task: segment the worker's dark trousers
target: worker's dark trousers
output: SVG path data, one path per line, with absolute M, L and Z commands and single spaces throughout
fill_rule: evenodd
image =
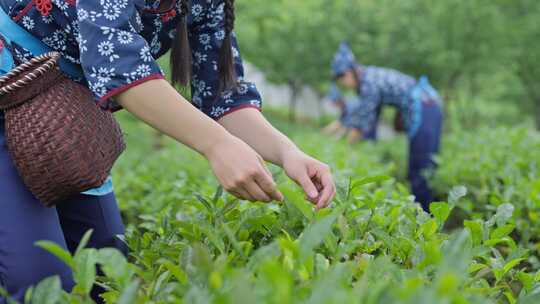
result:
M 39 283 L 42 279 L 56 275 L 60 277 L 64 288 L 69 291 L 74 285 L 71 270 L 56 257 L 42 249 L 35 246 L 35 242 L 39 240 L 46 240 L 51 241 L 72 252 L 75 250 L 83 234 L 89 229 L 93 229 L 93 234 L 88 246 L 96 248 L 115 247 L 126 253 L 126 247 L 116 236 L 124 233 L 124 228 L 117 205 L 114 194 L 99 196 L 78 195 L 54 208 L 46 208 L 30 193 L 23 183 L 16 170 L 7 149 L 4 134 L 4 117 L 0 113 L 0 286 L 8 292 L 14 300 L 22 303 L 25 291 L 28 287 Z M 0 297 L 0 304 L 6 301 Z
M 433 156 L 439 151 L 443 116 L 441 107 L 436 102 L 424 102 L 422 106 L 422 122 L 417 132 L 410 140 L 409 153 L 409 164 L 408 177 L 411 184 L 412 192 L 415 196 L 417 202 L 421 203 L 424 210 L 429 211 L 429 205 L 433 200 L 433 196 L 428 181 L 425 176 L 434 166 Z

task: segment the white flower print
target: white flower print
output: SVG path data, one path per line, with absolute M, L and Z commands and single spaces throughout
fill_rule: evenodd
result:
M 79 34 L 77 36 L 77 42 L 79 46 L 79 52 L 80 50 L 81 54 L 87 52 L 88 48 L 87 49 L 87 44 L 88 40 L 82 38 L 82 37 L 79 32 Z
M 112 21 L 115 20 L 120 16 L 121 12 L 120 8 L 117 6 L 111 3 L 103 6 L 103 14 L 105 18 Z
M 125 8 L 127 7 L 129 2 L 128 1 L 130 0 L 117 0 L 113 1 L 113 4 L 118 7 L 121 8 Z
M 42 22 L 45 24 L 51 24 L 53 22 L 53 18 L 52 15 L 49 15 L 45 16 L 41 16 Z
M 24 16 L 22 19 L 22 24 L 26 29 L 31 30 L 34 28 L 35 24 L 34 20 L 28 16 Z
M 199 4 L 193 4 L 191 8 L 191 12 L 193 16 L 193 18 L 201 18 L 200 14 L 201 15 L 203 11 L 203 7 Z
M 15 53 L 15 57 L 20 59 L 23 61 L 27 61 L 34 57 L 32 53 L 27 50 L 23 48 L 20 49 L 16 47 L 14 49 Z
M 213 95 L 212 92 L 212 87 L 208 86 L 207 85 L 205 81 L 194 78 L 193 81 L 193 86 L 197 91 L 198 94 L 203 96 L 204 97 L 208 97 Z
M 150 66 L 145 64 L 143 64 L 138 66 L 135 72 L 138 75 L 136 76 L 142 77 L 140 78 L 146 77 L 151 75 L 152 70 Z
M 112 42 L 108 41 L 103 41 L 98 45 L 98 49 L 99 53 L 103 56 L 109 56 L 114 53 L 114 45 Z
M 157 41 L 159 42 L 153 43 L 152 42 L 151 53 L 153 54 L 157 54 L 161 51 L 162 47 L 161 42 Z
M 231 90 L 230 90 L 223 92 L 221 98 L 222 98 L 226 104 L 230 104 L 235 102 L 235 100 L 233 98 L 233 91 Z
M 89 16 L 90 20 L 93 22 L 94 22 L 99 18 L 101 18 L 103 16 L 102 13 L 94 11 L 90 11 Z
M 142 29 L 143 27 L 144 29 L 144 23 L 143 25 L 142 19 L 139 13 L 136 13 L 135 16 L 135 22 L 137 26 L 138 27 Z
M 230 111 L 230 109 L 229 107 L 213 106 L 210 115 L 215 118 L 222 116 L 229 111 Z
M 223 40 L 225 37 L 225 32 L 224 30 L 220 30 L 221 31 L 217 31 L 215 34 L 216 39 L 221 40 Z
M 118 40 L 120 43 L 121 44 L 129 44 L 133 42 L 133 34 L 129 32 L 125 31 L 120 31 L 118 34 Z
M 43 39 L 43 42 L 55 50 L 64 51 L 66 50 L 66 47 L 67 33 L 61 30 L 57 30 L 52 33 L 52 35 L 47 37 Z
M 102 27 L 100 27 L 100 28 L 104 35 L 108 35 L 107 38 L 109 41 L 113 39 L 114 35 L 118 30 L 118 29 L 112 27 L 104 26 Z
M 199 65 L 207 61 L 207 59 L 208 55 L 200 52 L 198 51 L 196 51 L 195 53 L 194 51 L 195 63 Z
M 156 27 L 160 27 L 162 26 L 162 22 L 160 18 L 159 17 L 155 17 L 153 22 L 155 27 L 158 28 Z
M 206 34 L 202 34 L 199 36 L 199 40 L 202 45 L 203 45 L 205 50 L 212 48 L 212 46 L 210 44 L 211 39 L 210 35 Z
M 89 87 L 90 90 L 100 98 L 106 95 L 107 93 L 107 88 L 105 87 L 105 83 L 101 82 L 94 82 L 88 81 Z
M 259 100 L 252 100 L 251 99 L 250 104 L 259 108 L 261 107 L 261 101 Z
M 160 1 L 148 0 L 98 0 L 88 1 L 78 0 L 75 7 L 65 0 L 52 0 L 57 11 L 52 15 L 30 14 L 22 17 L 20 23 L 26 30 L 34 30 L 38 27 L 45 43 L 62 54 L 68 60 L 77 64 L 82 64 L 86 77 L 81 83 L 89 86 L 98 99 L 113 90 L 162 71 L 155 61 L 156 57 L 168 51 L 176 34 L 176 23 L 156 14 L 146 14 L 139 8 L 139 3 L 153 8 Z M 241 105 L 260 105 L 260 97 L 253 85 L 247 82 L 237 89 L 219 92 L 218 69 L 220 42 L 225 38 L 223 1 L 207 0 L 192 0 L 190 7 L 190 22 L 194 22 L 198 30 L 190 32 L 190 40 L 193 54 L 192 99 L 195 104 L 208 115 L 216 118 Z M 20 59 L 30 59 L 32 55 L 17 45 L 15 52 Z M 241 63 L 240 53 L 234 46 L 233 53 L 237 68 Z M 181 15 L 180 1 L 176 1 L 176 18 Z M 56 24 L 57 16 L 62 18 L 62 24 Z M 238 79 L 242 79 L 242 70 L 238 69 Z M 104 107 L 113 107 L 113 104 L 103 103 Z M 25 3 L 25 0 L 11 0 Z
M 237 92 L 242 95 L 246 94 L 248 92 L 249 88 L 248 84 L 244 83 L 240 83 L 237 87 Z
M 233 96 L 233 92 L 230 90 L 226 90 L 228 91 L 224 91 L 221 95 L 222 98 L 225 99 L 229 99 Z
M 92 72 L 89 76 L 97 80 L 98 82 L 105 83 L 110 82 L 113 76 L 114 78 L 115 74 L 115 68 L 100 67 L 97 69 L 94 67 L 92 67 Z
M 63 11 L 67 10 L 69 7 L 67 1 L 63 0 L 53 0 L 52 2 L 60 9 Z
M 74 20 L 71 24 L 72 31 L 71 31 L 76 37 L 80 31 L 80 29 L 79 24 L 77 20 Z
M 78 9 L 77 12 L 77 17 L 79 21 L 85 21 L 89 16 L 89 15 L 88 11 L 87 11 L 83 9 Z
M 211 28 L 217 28 L 222 21 L 223 21 L 224 15 L 224 2 L 223 2 L 215 9 L 210 11 L 209 14 L 209 18 L 208 16 L 209 21 L 207 25 Z
M 110 41 L 104 41 L 99 44 L 98 45 L 98 50 L 99 54 L 105 57 L 109 57 L 110 62 L 112 62 L 120 57 L 119 55 L 115 53 L 115 48 L 114 44 Z
M 151 53 L 150 54 L 150 49 L 146 44 L 140 51 L 140 58 L 145 62 L 150 62 L 154 60 L 154 59 Z

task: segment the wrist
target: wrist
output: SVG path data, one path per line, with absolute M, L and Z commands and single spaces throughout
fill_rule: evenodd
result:
M 206 136 L 204 142 L 201 142 L 200 147 L 197 149 L 207 160 L 224 148 L 223 147 L 230 143 L 234 141 L 234 136 L 229 133 L 228 131 L 223 128 L 219 127 L 215 132 L 211 132 L 211 136 Z
M 287 160 L 287 159 L 291 157 L 291 155 L 297 155 L 303 153 L 296 145 L 291 142 L 292 143 L 286 144 L 285 144 L 280 148 L 278 153 L 276 165 L 283 167 Z

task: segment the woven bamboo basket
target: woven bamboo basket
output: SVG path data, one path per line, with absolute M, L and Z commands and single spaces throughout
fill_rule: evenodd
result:
M 53 52 L 36 57 L 14 69 L 0 79 L 0 110 L 5 111 L 5 135 L 9 152 L 17 169 L 25 184 L 40 202 L 50 207 L 76 194 L 102 185 L 108 177 L 115 162 L 125 148 L 121 129 L 111 113 L 102 110 L 97 106 L 89 89 L 69 79 L 58 68 L 59 53 Z

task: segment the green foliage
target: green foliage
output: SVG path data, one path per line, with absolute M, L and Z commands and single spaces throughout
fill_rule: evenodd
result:
M 284 204 L 255 204 L 237 200 L 224 193 L 209 173 L 206 162 L 199 156 L 167 141 L 163 149 L 144 154 L 151 146 L 151 142 L 141 143 L 138 139 L 150 130 L 132 122 L 129 117 L 123 116 L 122 122 L 128 134 L 138 134 L 137 138 L 128 136 L 130 148 L 115 170 L 115 181 L 123 215 L 129 225 L 126 240 L 131 252 L 128 260 L 114 249 L 79 249 L 73 256 L 46 242 L 38 243 L 72 267 L 77 285 L 70 295 L 59 289 L 57 278 L 48 279 L 29 291 L 28 298 L 33 303 L 44 303 L 40 293 L 57 303 L 91 303 L 88 293 L 92 284 L 98 283 L 107 290 L 101 297 L 110 303 L 536 303 L 540 289 L 540 266 L 534 262 L 538 254 L 531 244 L 521 241 L 515 231 L 536 231 L 534 227 L 529 230 L 521 224 L 518 214 L 529 198 L 519 196 L 466 213 L 465 221 L 452 231 L 445 227 L 463 212 L 473 199 L 479 202 L 486 190 L 462 177 L 446 187 L 439 182 L 437 188 L 449 194 L 448 201 L 432 204 L 432 217 L 411 200 L 408 189 L 394 178 L 398 165 L 384 151 L 396 150 L 396 141 L 376 146 L 368 143 L 353 147 L 321 137 L 309 127 L 294 126 L 275 121 L 276 125 L 285 130 L 306 150 L 331 164 L 337 176 L 338 192 L 333 208 L 315 213 L 298 188 L 276 169 L 272 168 L 280 189 L 287 195 Z M 506 136 L 519 154 L 536 146 L 518 140 L 520 129 L 480 132 L 484 138 Z M 447 140 L 447 146 L 461 138 L 470 138 L 468 144 L 480 151 L 489 150 L 477 136 L 459 133 Z M 472 163 L 452 147 L 454 165 L 461 167 L 451 174 L 460 174 Z M 539 167 L 524 154 L 507 166 L 531 170 Z M 540 191 L 540 183 L 534 182 L 529 192 L 534 199 Z M 440 159 L 443 176 L 450 176 L 444 161 L 447 157 L 444 153 Z M 498 153 L 484 154 L 486 164 L 496 161 Z M 522 179 L 511 180 L 516 184 L 505 184 L 500 190 L 523 183 Z M 96 276 L 94 265 L 100 265 L 105 275 Z M 487 170 L 486 175 L 492 174 L 505 165 L 501 159 L 498 169 Z M 477 179 L 487 178 L 475 172 Z
M 477 111 L 478 106 L 473 105 L 473 115 L 487 116 L 484 111 L 491 113 L 494 103 L 497 110 L 492 119 L 506 118 L 505 112 L 518 110 L 518 117 L 526 116 L 535 117 L 540 125 L 540 92 L 536 81 L 540 78 L 539 37 L 540 4 L 535 0 L 497 1 L 472 0 L 468 1 L 460 0 L 437 1 L 423 0 L 398 1 L 394 0 L 337 0 L 281 1 L 246 0 L 238 2 L 238 23 L 236 30 L 246 59 L 257 66 L 274 82 L 287 84 L 294 88 L 307 84 L 323 94 L 330 83 L 329 68 L 332 56 L 341 40 L 349 41 L 360 63 L 393 67 L 415 76 L 428 75 L 437 88 L 441 90 L 447 102 L 466 100 L 465 110 L 471 112 L 471 100 L 481 100 L 483 106 Z M 465 115 L 465 122 L 472 123 L 476 126 L 486 121 L 470 119 Z
M 483 218 L 494 215 L 493 221 L 488 224 L 496 230 L 491 231 L 492 244 L 517 241 L 525 248 L 529 248 L 534 252 L 538 252 L 540 227 L 540 136 L 526 128 L 515 128 L 511 129 L 501 127 L 477 129 L 473 132 L 460 131 L 444 138 L 442 154 L 437 158 L 439 166 L 432 183 L 441 195 L 452 185 L 463 184 L 468 190 L 467 196 L 456 205 L 467 218 Z M 537 255 L 529 261 L 536 270 L 540 266 Z

